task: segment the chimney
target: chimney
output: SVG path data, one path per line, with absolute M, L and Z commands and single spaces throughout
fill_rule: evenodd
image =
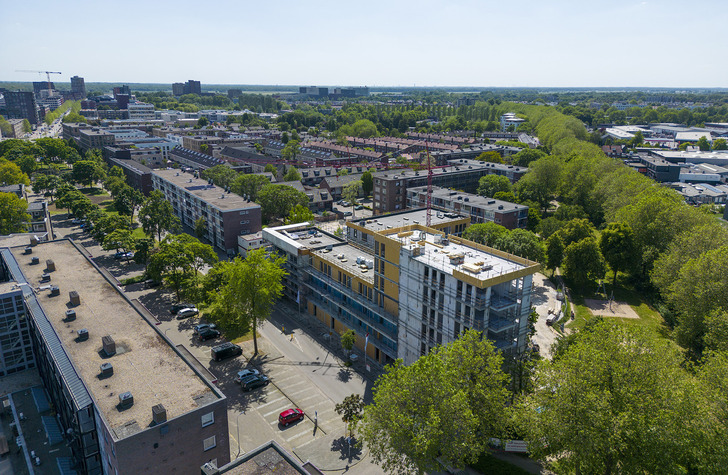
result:
M 165 408 L 162 404 L 158 404 L 152 407 L 153 417 L 153 421 L 155 424 L 159 424 L 163 423 L 167 421 L 167 413 Z

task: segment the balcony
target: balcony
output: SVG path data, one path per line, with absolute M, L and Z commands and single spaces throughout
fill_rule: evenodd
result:
M 492 295 L 491 300 L 491 309 L 497 312 L 502 312 L 510 309 L 514 307 L 518 304 L 518 300 L 507 296 Z

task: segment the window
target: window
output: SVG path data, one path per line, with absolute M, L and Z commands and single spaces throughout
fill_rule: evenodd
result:
M 215 413 L 211 412 L 210 413 L 203 415 L 201 418 L 202 427 L 205 427 L 210 425 L 214 423 L 214 414 Z
M 203 447 L 204 451 L 207 451 L 215 447 L 216 447 L 216 438 L 217 437 L 213 436 L 211 437 L 203 440 Z

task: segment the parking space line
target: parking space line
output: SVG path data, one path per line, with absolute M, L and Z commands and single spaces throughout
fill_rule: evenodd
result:
M 256 407 L 258 410 L 269 405 L 279 401 L 286 398 L 284 397 L 286 396 L 282 396 L 278 398 Z
M 294 384 L 286 386 L 285 389 L 289 389 L 300 385 L 311 384 L 304 380 L 302 380 Z M 278 387 L 281 387 L 280 383 L 279 385 L 278 383 Z
M 310 393 L 311 389 L 309 386 L 298 391 L 288 394 L 289 398 L 294 396 L 308 391 L 309 391 Z
M 307 430 L 300 433 L 289 438 L 285 438 L 286 442 L 289 442 L 294 439 L 298 438 L 309 433 L 308 432 Z
M 277 412 L 279 413 L 283 411 L 289 405 L 285 405 L 283 406 L 278 408 L 270 412 L 263 414 L 264 417 L 267 417 Z
M 282 378 L 276 377 L 276 384 L 280 385 L 282 383 L 290 379 L 296 378 L 300 378 L 300 376 L 295 374 L 284 378 Z
M 298 403 L 302 403 L 303 402 L 312 399 L 310 398 L 315 398 L 320 396 L 316 394 L 314 394 L 310 396 L 298 401 Z

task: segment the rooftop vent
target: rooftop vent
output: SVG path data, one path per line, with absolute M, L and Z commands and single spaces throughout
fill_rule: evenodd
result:
M 50 286 L 50 296 L 56 296 L 60 295 L 60 291 L 58 286 L 54 285 Z
M 32 247 L 29 246 L 24 249 L 24 254 L 32 254 Z
M 55 265 L 53 260 L 49 259 L 46 261 L 47 271 L 50 272 L 55 271 L 56 269 Z
M 30 244 L 31 246 L 35 246 L 38 244 L 39 240 L 37 236 L 32 236 L 30 239 Z
M 167 415 L 165 407 L 161 404 L 157 404 L 152 407 L 152 414 L 154 424 L 159 424 L 163 423 L 167 421 Z
M 116 352 L 116 348 L 115 343 L 112 337 L 108 335 L 102 338 L 103 349 L 106 355 L 109 356 L 113 356 Z
M 31 260 L 31 264 L 34 265 L 40 264 L 39 263 L 39 257 L 32 257 Z
M 70 309 L 65 312 L 65 321 L 72 321 L 76 319 L 76 314 L 75 310 L 71 309 Z
M 70 291 L 69 294 L 70 303 L 75 306 L 81 305 L 80 304 L 80 297 L 77 291 Z
M 104 378 L 109 377 L 113 375 L 113 367 L 111 363 L 106 362 L 100 365 L 101 375 Z
M 52 279 L 51 278 L 50 274 L 46 273 L 43 273 L 41 276 L 40 282 L 43 283 L 48 282 Z
M 88 340 L 89 336 L 89 331 L 85 328 L 84 328 L 77 331 L 78 337 L 77 336 L 77 341 L 84 341 Z
M 130 407 L 133 406 L 134 402 L 133 396 L 131 392 L 124 392 L 119 395 L 119 408 L 121 409 L 125 409 Z

